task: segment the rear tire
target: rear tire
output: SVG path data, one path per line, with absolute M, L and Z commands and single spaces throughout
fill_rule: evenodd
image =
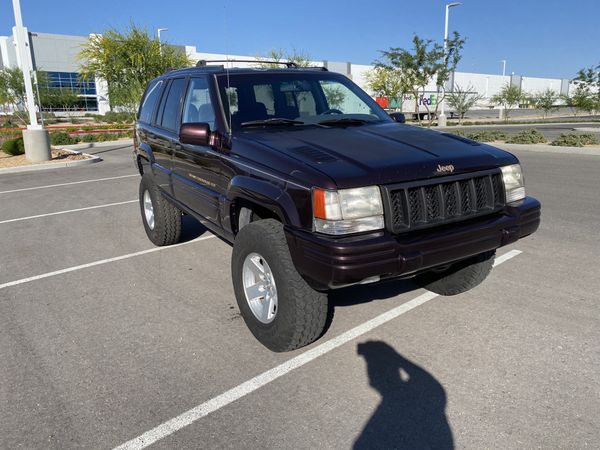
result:
M 256 339 L 269 349 L 276 352 L 290 351 L 309 344 L 317 339 L 325 329 L 328 311 L 328 299 L 326 295 L 311 288 L 296 270 L 290 255 L 282 224 L 272 218 L 249 223 L 240 230 L 235 239 L 232 257 L 232 279 L 237 302 L 244 321 Z M 262 276 L 273 280 L 272 285 L 257 278 L 248 281 L 249 260 L 258 262 L 259 273 L 261 266 L 264 271 Z M 257 312 L 265 302 L 269 305 L 269 293 L 273 299 L 273 287 L 275 287 L 275 308 L 267 308 L 267 313 L 261 314 Z M 260 285 L 259 293 L 250 294 L 253 282 Z
M 415 277 L 415 282 L 421 286 L 431 291 L 440 295 L 447 296 L 457 295 L 470 290 L 479 285 L 488 276 L 492 269 L 495 255 L 495 251 L 483 253 L 475 257 L 457 263 L 453 265 L 448 269 L 442 272 L 430 271 Z
M 148 173 L 142 176 L 139 189 L 139 197 L 141 212 L 145 230 L 148 237 L 155 245 L 160 246 L 172 245 L 180 241 L 182 216 L 181 211 L 169 202 L 156 185 L 150 173 Z

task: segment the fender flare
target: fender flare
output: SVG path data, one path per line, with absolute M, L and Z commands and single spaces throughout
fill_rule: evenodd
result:
M 247 176 L 240 175 L 234 177 L 230 183 L 226 194 L 227 202 L 227 209 L 238 199 L 247 200 L 272 212 L 278 217 L 284 225 L 289 225 L 295 227 L 300 227 L 300 220 L 295 203 L 289 194 L 284 190 L 277 186 L 270 183 Z M 231 216 L 228 210 L 223 217 Z
M 154 161 L 154 156 L 151 147 L 145 143 L 141 143 L 138 148 L 134 151 L 135 155 L 135 161 L 140 175 L 143 175 L 144 173 L 148 173 Z

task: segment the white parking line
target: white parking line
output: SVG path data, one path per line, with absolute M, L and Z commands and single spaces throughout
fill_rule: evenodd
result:
M 214 235 L 210 235 L 208 236 L 200 237 L 190 241 L 163 247 L 157 247 L 116 257 L 96 261 L 51 272 L 39 275 L 29 277 L 9 282 L 0 285 L 0 290 L 6 288 L 34 281 L 59 275 L 96 266 L 131 258 L 160 251 L 194 243 L 217 237 Z
M 136 173 L 136 174 L 127 175 L 95 179 L 63 183 L 41 186 L 26 188 L 16 189 L 4 191 L 0 191 L 0 194 L 4 194 L 34 190 L 50 188 L 56 187 L 73 185 L 87 183 L 95 182 L 112 180 L 133 177 L 139 177 L 140 175 Z
M 0 225 L 2 224 L 21 221 L 39 218 L 70 213 L 89 210 L 127 204 L 138 202 L 137 198 L 136 200 L 132 200 L 93 206 L 61 211 L 56 212 L 24 217 L 11 219 L 0 221 Z
M 114 450 L 141 450 L 210 414 L 251 393 L 290 372 L 304 365 L 354 339 L 384 324 L 437 297 L 437 293 L 427 292 L 335 337 L 237 386 L 167 421 L 131 440 L 115 448 Z M 495 259 L 494 266 L 498 265 L 520 254 L 520 250 L 513 250 Z

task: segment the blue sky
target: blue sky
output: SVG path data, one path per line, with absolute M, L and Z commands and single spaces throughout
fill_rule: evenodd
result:
M 394 47 L 408 47 L 413 34 L 441 41 L 443 37 L 444 7 L 446 1 L 428 0 L 355 1 L 321 0 L 210 1 L 192 0 L 167 1 L 141 0 L 59 1 L 21 0 L 24 22 L 30 31 L 82 35 L 128 25 L 132 21 L 151 30 L 161 27 L 170 28 L 163 35 L 165 40 L 178 44 L 196 45 L 199 51 L 254 55 L 267 52 L 270 48 L 295 48 L 315 58 L 368 64 L 379 57 L 378 50 Z M 459 70 L 489 73 L 501 73 L 501 59 L 508 59 L 507 71 L 529 76 L 572 78 L 580 68 L 600 63 L 600 31 L 597 24 L 600 13 L 600 0 L 463 0 L 462 5 L 451 10 L 449 29 L 459 31 L 467 40 Z M 14 22 L 11 0 L 2 0 L 0 4 L 0 35 L 9 35 Z

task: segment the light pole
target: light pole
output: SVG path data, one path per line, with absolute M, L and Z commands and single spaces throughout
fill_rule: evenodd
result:
M 164 31 L 168 31 L 168 28 L 157 28 L 157 36 L 159 44 L 159 48 L 162 54 L 161 37 L 161 32 Z
M 444 41 L 444 56 L 447 50 L 448 34 L 449 16 L 449 12 L 450 8 L 455 7 L 462 4 L 459 2 L 452 2 L 454 3 L 449 3 L 445 5 L 445 18 Z M 438 126 L 446 126 L 445 103 L 443 99 L 442 99 L 440 115 L 438 121 Z
M 13 29 L 13 33 L 24 79 L 26 101 L 30 122 L 23 134 L 25 153 L 27 159 L 33 161 L 46 161 L 51 159 L 50 145 L 48 132 L 37 122 L 36 109 L 31 78 L 32 69 L 31 64 L 31 55 L 29 45 L 29 37 L 23 25 L 20 6 L 20 0 L 13 0 L 13 7 L 15 19 L 15 26 Z
M 504 59 L 505 60 L 500 60 L 498 61 L 503 63 L 502 75 L 505 76 L 506 62 L 508 61 Z
M 159 43 L 161 42 L 161 32 L 164 31 L 168 31 L 168 28 L 157 28 L 157 35 Z

